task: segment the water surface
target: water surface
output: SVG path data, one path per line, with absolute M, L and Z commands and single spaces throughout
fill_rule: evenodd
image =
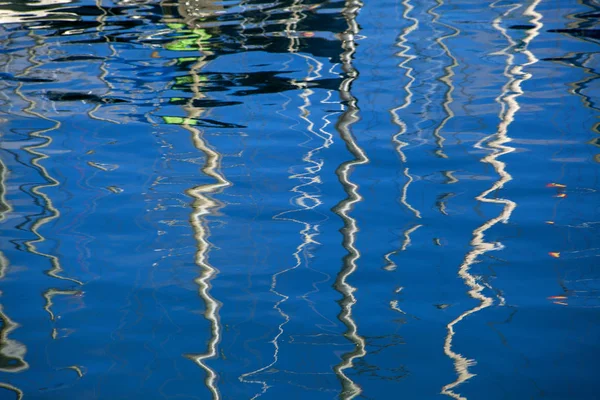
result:
M 27 2 L 8 0 L 0 6 L 0 399 L 487 399 L 595 399 L 600 388 L 597 379 L 600 326 L 599 107 L 599 4 L 593 0 L 455 1 L 188 0 L 40 0 Z

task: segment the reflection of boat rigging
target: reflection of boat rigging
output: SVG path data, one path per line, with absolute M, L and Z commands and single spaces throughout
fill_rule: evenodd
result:
M 207 30 L 194 26 L 199 20 L 218 11 L 220 7 L 212 1 L 197 1 L 193 2 L 178 3 L 178 11 L 185 23 L 170 18 L 168 11 L 165 20 L 171 28 L 179 31 L 186 30 L 186 26 L 192 26 L 191 35 L 184 39 L 178 39 L 166 46 L 167 50 L 176 51 L 186 51 L 194 48 L 199 50 L 203 55 L 193 59 L 189 72 L 191 80 L 188 84 L 193 96 L 186 102 L 184 109 L 187 115 L 183 118 L 171 117 L 163 117 L 166 123 L 177 124 L 191 133 L 193 146 L 205 156 L 205 162 L 201 172 L 213 179 L 212 183 L 192 187 L 185 192 L 193 198 L 192 211 L 189 220 L 193 230 L 197 248 L 195 255 L 195 261 L 200 270 L 200 275 L 194 280 L 198 287 L 198 293 L 205 305 L 204 317 L 210 322 L 210 335 L 205 353 L 189 354 L 184 355 L 196 363 L 206 372 L 205 382 L 214 400 L 220 399 L 221 395 L 217 385 L 217 372 L 207 364 L 206 360 L 217 357 L 221 333 L 219 314 L 220 303 L 210 294 L 211 282 L 219 271 L 209 262 L 209 253 L 211 246 L 208 240 L 210 233 L 206 217 L 217 212 L 225 205 L 213 197 L 232 184 L 220 172 L 222 155 L 212 148 L 203 136 L 203 132 L 196 124 L 199 117 L 204 114 L 205 110 L 194 105 L 195 101 L 205 98 L 202 89 L 205 84 L 201 72 L 211 54 L 211 47 L 207 42 L 211 35 Z
M 25 359 L 27 349 L 23 344 L 9 337 L 11 332 L 18 328 L 18 324 L 11 320 L 5 313 L 2 304 L 0 304 L 0 371 L 14 373 L 26 370 L 29 366 Z M 0 157 L 0 223 L 4 220 L 7 213 L 11 211 L 11 207 L 6 201 L 5 197 L 6 189 L 6 167 Z M 0 282 L 4 279 L 6 275 L 9 263 L 4 254 L 0 251 Z M 14 392 L 18 400 L 22 399 L 23 394 L 21 390 L 14 386 L 8 383 L 0 382 L 0 388 Z M 0 299 L 4 293 L 0 292 Z
M 348 25 L 347 30 L 340 35 L 344 52 L 341 54 L 342 68 L 347 77 L 341 83 L 339 90 L 345 109 L 339 118 L 336 127 L 348 150 L 354 158 L 341 164 L 336 170 L 336 174 L 346 193 L 347 197 L 334 208 L 334 212 L 342 218 L 344 225 L 341 231 L 343 238 L 343 247 L 348 251 L 343 260 L 343 266 L 336 278 L 334 286 L 344 297 L 340 300 L 341 311 L 338 318 L 347 328 L 345 335 L 354 345 L 354 349 L 344 354 L 340 363 L 334 367 L 334 371 L 342 383 L 342 392 L 340 396 L 344 400 L 352 399 L 360 395 L 363 390 L 347 375 L 346 370 L 353 368 L 355 360 L 366 355 L 366 343 L 364 338 L 359 335 L 357 324 L 353 316 L 353 306 L 357 301 L 354 295 L 356 288 L 351 285 L 348 280 L 357 268 L 357 262 L 360 257 L 360 253 L 355 245 L 356 237 L 358 230 L 357 221 L 350 214 L 355 204 L 363 200 L 358 191 L 358 185 L 350 180 L 351 171 L 357 166 L 365 164 L 369 161 L 367 156 L 354 139 L 351 129 L 352 125 L 358 121 L 358 112 L 357 99 L 351 94 L 352 84 L 358 77 L 358 72 L 351 63 L 356 49 L 356 36 L 359 32 L 359 26 L 355 18 L 363 4 L 356 0 L 347 0 L 342 13 Z
M 274 347 L 273 361 L 259 369 L 243 374 L 240 378 L 241 382 L 256 383 L 262 385 L 262 390 L 251 399 L 255 399 L 265 394 L 270 386 L 266 381 L 255 378 L 248 378 L 273 367 L 279 359 L 279 338 L 284 334 L 284 327 L 291 319 L 289 315 L 283 311 L 282 306 L 290 297 L 278 291 L 277 282 L 279 277 L 300 267 L 305 263 L 308 268 L 310 245 L 319 243 L 315 239 L 319 233 L 319 224 L 310 223 L 293 216 L 294 213 L 310 211 L 315 209 L 322 204 L 318 196 L 310 193 L 309 188 L 320 182 L 319 173 L 323 166 L 323 162 L 312 159 L 319 151 L 328 147 L 332 142 L 332 134 L 321 135 L 325 132 L 321 129 L 319 134 L 315 130 L 315 124 L 310 118 L 311 97 L 315 92 L 308 87 L 308 83 L 320 77 L 323 64 L 311 56 L 298 53 L 299 42 L 296 32 L 297 25 L 304 17 L 301 6 L 302 0 L 296 0 L 292 8 L 292 16 L 287 22 L 285 32 L 290 42 L 288 48 L 289 53 L 306 60 L 308 71 L 307 77 L 300 81 L 293 81 L 294 85 L 301 91 L 299 95 L 303 102 L 299 107 L 299 117 L 307 123 L 307 130 L 312 136 L 324 140 L 319 146 L 310 149 L 304 156 L 302 160 L 308 163 L 303 172 L 292 174 L 289 179 L 299 180 L 299 184 L 293 187 L 291 191 L 294 195 L 294 202 L 301 208 L 282 212 L 274 216 L 273 220 L 290 221 L 301 225 L 300 235 L 302 242 L 297 246 L 293 256 L 295 264 L 272 275 L 270 291 L 280 298 L 273 307 L 283 319 L 279 325 L 275 336 L 271 342 Z M 292 99 L 288 98 L 283 107 L 285 108 Z M 313 138 L 309 138 L 306 142 L 300 145 L 310 142 Z
M 503 20 L 521 5 L 512 6 L 493 21 L 493 27 L 503 35 L 509 43 L 508 47 L 495 54 L 504 56 L 506 60 L 504 74 L 508 80 L 496 100 L 501 107 L 499 116 L 500 120 L 496 133 L 480 140 L 474 147 L 491 152 L 480 161 L 493 165 L 492 166 L 500 178 L 489 188 L 475 198 L 480 202 L 502 205 L 502 210 L 497 216 L 490 219 L 474 230 L 471 242 L 472 249 L 465 257 L 458 274 L 469 288 L 468 295 L 479 303 L 476 306 L 465 311 L 447 325 L 447 333 L 444 345 L 444 352 L 453 362 L 458 377 L 455 381 L 444 386 L 441 393 L 456 399 L 467 399 L 455 392 L 455 388 L 475 376 L 470 369 L 476 362 L 455 351 L 453 341 L 458 324 L 466 318 L 492 305 L 494 300 L 483 293 L 488 284 L 480 282 L 482 280 L 470 271 L 472 265 L 487 252 L 503 249 L 503 244 L 496 242 L 485 242 L 485 233 L 500 222 L 507 223 L 517 204 L 511 200 L 497 197 L 497 193 L 509 182 L 513 179 L 510 173 L 506 171 L 506 163 L 500 160 L 501 157 L 514 151 L 508 144 L 511 140 L 508 129 L 520 107 L 517 100 L 522 93 L 521 84 L 532 76 L 526 72 L 522 69 L 539 61 L 527 48 L 542 26 L 540 14 L 534 10 L 541 0 L 534 0 L 523 13 L 536 28 L 527 31 L 520 44 L 510 36 L 502 25 Z M 528 61 L 520 65 L 515 63 L 515 53 L 520 51 L 526 55 Z M 491 7 L 496 7 L 494 2 Z M 493 198 L 487 197 L 494 194 Z M 502 304 L 506 301 L 501 299 Z
M 78 17 L 75 13 L 60 11 L 64 6 L 74 2 L 74 0 L 39 0 L 34 3 L 30 2 L 25 3 L 17 2 L 6 2 L 0 3 L 0 24 L 9 24 L 33 22 L 52 20 L 55 21 L 75 21 Z

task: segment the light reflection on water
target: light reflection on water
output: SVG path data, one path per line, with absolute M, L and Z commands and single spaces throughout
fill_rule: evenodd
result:
M 589 0 L 566 5 L 534 0 L 495 3 L 403 0 L 378 2 L 296 0 L 274 1 L 41 0 L 29 3 L 10 1 L 0 5 L 0 231 L 0 398 L 213 398 L 389 398 L 391 394 L 408 398 L 594 398 L 597 389 L 594 368 L 598 327 L 598 136 L 597 5 Z

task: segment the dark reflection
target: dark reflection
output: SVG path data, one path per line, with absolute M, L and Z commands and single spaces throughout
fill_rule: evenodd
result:
M 571 35 L 575 37 L 591 39 L 600 39 L 600 29 L 553 29 L 548 32 L 559 33 L 565 33 Z
M 578 81 L 573 82 L 569 84 L 571 91 L 580 97 L 584 106 L 597 112 L 600 110 L 594 95 L 589 94 L 600 77 L 600 74 L 597 67 L 597 57 L 598 53 L 592 52 L 570 52 L 566 55 L 561 57 L 548 57 L 541 60 L 546 61 L 555 62 L 564 65 L 581 69 L 587 76 Z M 583 40 L 600 38 L 598 35 L 599 29 L 589 29 L 595 26 L 596 20 L 600 12 L 600 6 L 596 3 L 588 1 L 582 1 L 580 2 L 593 10 L 589 12 L 578 13 L 568 16 L 573 21 L 568 24 L 569 28 L 565 29 L 561 29 L 549 30 L 549 32 L 560 33 L 566 33 L 576 38 Z M 591 139 L 588 143 L 596 147 L 600 147 L 600 139 L 596 137 Z M 592 132 L 600 135 L 600 121 L 591 127 Z M 595 155 L 594 160 L 600 163 L 600 153 Z
M 45 95 L 50 101 L 59 102 L 69 102 L 80 101 L 86 103 L 97 103 L 110 104 L 127 103 L 127 100 L 107 97 L 103 97 L 91 94 L 71 92 L 52 92 L 46 92 Z
M 600 289 L 598 285 L 599 279 L 589 260 L 595 258 L 600 252 L 594 243 L 588 241 L 584 232 L 590 235 L 597 235 L 597 231 L 600 226 L 594 215 L 591 219 L 584 220 L 578 216 L 572 221 L 561 226 L 567 230 L 565 244 L 574 243 L 576 249 L 553 249 L 548 255 L 561 261 L 561 265 L 556 268 L 557 282 L 560 288 L 555 294 L 546 298 L 552 303 L 563 307 L 594 308 L 600 307 Z M 569 83 L 569 92 L 578 96 L 583 106 L 596 114 L 600 112 L 595 89 L 600 77 L 597 52 L 578 52 L 570 51 L 561 57 L 549 57 L 542 59 L 583 72 L 585 75 L 579 80 Z M 568 16 L 569 22 L 566 29 L 555 29 L 548 32 L 565 33 L 581 41 L 588 42 L 592 39 L 599 39 L 597 24 L 600 13 L 600 6 L 597 2 L 581 0 L 581 4 L 587 6 L 591 11 L 574 13 Z M 567 164 L 563 163 L 561 179 L 565 179 L 565 183 L 548 183 L 548 187 L 556 189 L 557 201 L 554 208 L 552 219 L 545 223 L 557 228 L 555 220 L 560 212 L 569 206 L 561 202 L 571 194 L 597 192 L 591 188 L 578 188 L 566 183 Z M 590 128 L 593 137 L 586 142 L 594 147 L 593 151 L 600 151 L 600 122 L 596 122 Z M 600 152 L 591 157 L 595 162 L 600 163 Z M 572 240 L 571 235 L 585 240 Z M 587 248 L 580 247 L 587 244 Z

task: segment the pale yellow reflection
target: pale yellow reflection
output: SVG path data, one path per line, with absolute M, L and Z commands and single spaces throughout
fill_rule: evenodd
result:
M 360 395 L 362 391 L 359 385 L 346 375 L 346 370 L 353 368 L 355 360 L 366 355 L 366 341 L 358 332 L 358 327 L 352 313 L 353 307 L 357 300 L 354 294 L 356 289 L 347 280 L 357 270 L 357 261 L 360 257 L 360 253 L 355 245 L 358 228 L 356 220 L 350 214 L 355 204 L 363 200 L 358 191 L 358 185 L 350 180 L 351 172 L 355 167 L 369 162 L 367 155 L 357 144 L 351 132 L 351 126 L 359 120 L 357 101 L 351 93 L 351 86 L 358 76 L 358 72 L 352 64 L 352 58 L 356 50 L 356 37 L 360 31 L 355 17 L 363 4 L 358 1 L 351 0 L 346 2 L 342 13 L 348 24 L 348 29 L 340 35 L 343 51 L 341 55 L 342 68 L 347 77 L 342 81 L 339 89 L 342 100 L 346 102 L 345 109 L 336 125 L 341 137 L 354 159 L 343 163 L 337 168 L 336 173 L 348 197 L 334 207 L 334 212 L 344 220 L 344 226 L 341 231 L 343 236 L 343 245 L 348 253 L 344 258 L 342 268 L 336 278 L 334 286 L 342 295 L 341 306 L 341 311 L 338 317 L 347 328 L 345 335 L 354 345 L 354 349 L 344 354 L 340 363 L 334 367 L 334 371 L 342 383 L 342 392 L 339 396 L 343 399 L 352 399 Z
M 0 332 L 0 371 L 12 373 L 20 372 L 29 368 L 29 364 L 25 360 L 27 349 L 25 345 L 9 337 L 11 333 L 17 329 L 19 325 L 13 321 L 4 313 L 4 308 L 0 303 L 0 321 L 1 325 Z
M 16 400 L 22 400 L 24 395 L 24 394 L 21 389 L 7 383 L 0 382 L 0 388 L 2 388 L 13 392 L 14 394 L 15 392 Z
M 19 372 L 28 369 L 29 365 L 25 360 L 27 349 L 25 345 L 15 340 L 9 338 L 10 334 L 20 326 L 13 321 L 5 314 L 3 306 L 0 303 L 0 371 L 5 372 Z M 0 280 L 5 277 L 9 264 L 7 259 L 1 251 L 0 253 Z M 0 387 L 11 390 L 22 396 L 22 392 L 17 388 L 7 383 L 0 383 Z M 0 186 L 5 189 L 4 180 L 0 180 Z M 0 218 L 4 213 L 0 211 Z
M 412 74 L 413 70 L 409 63 L 417 57 L 408 53 L 411 48 L 407 43 L 407 38 L 408 34 L 418 28 L 419 24 L 418 20 L 410 16 L 410 11 L 414 8 L 409 0 L 404 0 L 402 3 L 404 10 L 402 16 L 405 20 L 411 21 L 410 25 L 403 29 L 402 33 L 399 35 L 398 40 L 395 45 L 401 48 L 400 52 L 396 53 L 396 56 L 400 57 L 404 60 L 397 66 L 404 70 L 404 74 L 408 81 L 404 88 L 406 95 L 403 103 L 397 107 L 390 110 L 392 117 L 392 121 L 401 129 L 391 138 L 395 144 L 398 153 L 402 162 L 405 163 L 407 160 L 402 148 L 409 144 L 401 140 L 402 135 L 406 134 L 407 128 L 406 123 L 401 119 L 398 113 L 412 104 L 412 98 L 413 94 L 411 89 L 415 79 Z
M 436 43 L 441 47 L 443 51 L 451 60 L 451 64 L 444 67 L 444 74 L 440 79 L 447 87 L 444 98 L 443 105 L 446 116 L 434 130 L 433 134 L 436 140 L 437 147 L 435 154 L 442 158 L 449 158 L 443 151 L 444 143 L 445 139 L 441 133 L 447 122 L 454 117 L 454 113 L 451 108 L 453 100 L 452 95 L 454 91 L 453 79 L 454 75 L 454 68 L 459 65 L 457 61 L 444 41 L 459 35 L 460 30 L 447 24 L 440 22 L 440 15 L 434 11 L 444 4 L 443 0 L 436 0 L 437 5 L 427 12 L 433 16 L 433 22 L 442 26 L 452 31 L 447 35 L 435 38 Z
M 194 126 L 196 119 L 205 112 L 201 109 L 193 106 L 194 101 L 203 98 L 202 88 L 205 83 L 200 74 L 201 70 L 207 64 L 206 57 L 212 54 L 209 48 L 204 45 L 202 36 L 197 41 L 198 48 L 203 54 L 190 69 L 192 80 L 191 88 L 193 95 L 184 108 L 186 112 L 186 116 L 181 123 L 182 127 L 190 132 L 193 144 L 205 157 L 205 163 L 201 170 L 205 175 L 214 179 L 213 183 L 196 186 L 187 190 L 186 193 L 194 199 L 192 206 L 193 210 L 190 216 L 190 223 L 194 231 L 194 238 L 197 244 L 197 249 L 194 260 L 201 270 L 200 276 L 194 280 L 199 287 L 199 294 L 206 306 L 205 317 L 210 323 L 211 334 L 207 346 L 207 352 L 200 354 L 186 354 L 186 356 L 198 364 L 206 373 L 205 384 L 211 392 L 213 400 L 220 399 L 220 392 L 217 386 L 217 373 L 205 361 L 215 357 L 219 354 L 217 349 L 221 336 L 221 326 L 219 316 L 220 303 L 210 294 L 211 282 L 219 271 L 209 262 L 209 252 L 211 245 L 208 240 L 210 233 L 205 217 L 218 212 L 225 205 L 212 197 L 232 184 L 220 173 L 222 155 L 213 149 L 205 139 L 201 130 Z
M 53 204 L 52 199 L 42 190 L 58 186 L 59 182 L 50 175 L 42 162 L 50 157 L 40 151 L 53 143 L 52 136 L 47 133 L 57 130 L 61 127 L 60 121 L 49 118 L 35 110 L 37 106 L 35 99 L 31 99 L 27 97 L 22 93 L 23 83 L 19 83 L 15 90 L 15 94 L 30 105 L 22 110 L 28 114 L 47 121 L 53 123 L 52 127 L 33 132 L 29 135 L 41 140 L 40 144 L 26 146 L 22 148 L 33 156 L 32 165 L 38 168 L 43 178 L 49 182 L 45 184 L 39 184 L 32 188 L 32 192 L 44 200 L 44 207 L 48 215 L 38 219 L 32 224 L 30 231 L 38 238 L 24 242 L 28 252 L 50 259 L 51 269 L 47 272 L 50 276 L 61 280 L 70 281 L 79 285 L 84 284 L 79 280 L 61 275 L 63 269 L 58 258 L 56 256 L 40 252 L 36 249 L 36 244 L 45 242 L 47 240 L 39 233 L 39 229 L 50 222 L 60 217 L 60 213 Z M 35 59 L 36 48 L 43 43 L 43 38 L 30 33 L 30 37 L 37 43 L 28 50 L 28 60 L 31 65 L 23 71 L 21 75 L 25 76 L 32 70 L 44 64 Z
M 410 21 L 410 24 L 402 30 L 395 45 L 402 50 L 394 55 L 403 59 L 398 66 L 404 71 L 404 75 L 408 80 L 404 88 L 405 94 L 404 101 L 398 106 L 390 110 L 392 118 L 392 122 L 399 127 L 399 130 L 392 138 L 396 150 L 402 163 L 406 163 L 408 160 L 406 155 L 402 149 L 409 144 L 400 138 L 407 132 L 407 124 L 399 117 L 399 112 L 412 104 L 412 96 L 413 98 L 412 86 L 415 80 L 410 62 L 417 57 L 408 53 L 412 48 L 407 43 L 409 34 L 418 28 L 419 24 L 418 20 L 410 15 L 411 12 L 414 8 L 409 0 L 404 0 L 402 4 L 404 8 L 402 15 L 403 20 Z M 384 255 L 384 259 L 386 263 L 383 270 L 392 271 L 398 267 L 391 259 L 392 256 L 404 250 L 409 246 L 411 241 L 410 235 L 423 225 L 414 225 L 403 232 L 404 239 L 401 248 L 392 251 Z M 409 167 L 406 167 L 402 170 L 406 180 L 402 187 L 400 197 L 400 203 L 417 218 L 421 218 L 421 213 L 408 202 L 408 194 L 409 188 L 414 179 L 410 172 Z
M 33 21 L 74 21 L 78 19 L 78 15 L 74 13 L 61 11 L 61 6 L 67 5 L 75 0 L 39 0 L 34 3 L 27 1 L 27 9 L 22 9 L 22 2 L 14 2 L 14 5 L 9 2 L 0 2 L 0 24 L 16 24 L 29 23 Z
M 109 95 L 114 88 L 114 86 L 107 78 L 109 74 L 107 61 L 113 59 L 118 55 L 113 43 L 111 43 L 109 37 L 104 34 L 108 13 L 102 4 L 104 0 L 95 0 L 95 4 L 100 13 L 96 18 L 98 25 L 97 32 L 99 38 L 104 40 L 111 52 L 107 57 L 103 57 L 99 66 L 100 72 L 98 78 L 106 85 L 107 89 L 103 96 Z M 93 119 L 116 124 L 120 124 L 120 122 L 107 118 L 95 116 L 95 113 L 99 110 L 103 103 L 97 103 L 92 109 L 87 112 L 88 116 Z
M 411 227 L 407 229 L 403 232 L 403 240 L 400 248 L 391 252 L 387 253 L 384 257 L 387 263 L 383 268 L 388 271 L 393 271 L 397 269 L 397 265 L 392 261 L 391 257 L 401 252 L 406 251 L 412 242 L 411 235 L 417 230 L 424 225 L 416 224 Z
M 0 334 L 0 371 L 5 372 L 19 372 L 28 368 L 29 366 L 25 359 L 27 349 L 24 344 L 9 338 L 9 334 L 18 328 L 18 324 L 12 321 L 4 312 L 3 306 L 0 303 L 0 319 L 1 323 Z M 9 213 L 12 209 L 5 197 L 6 191 L 6 186 L 7 168 L 0 158 L 0 223 L 6 218 L 5 214 Z M 23 399 L 23 392 L 18 388 L 8 383 L 0 382 L 0 388 L 14 392 L 18 400 Z M 2 252 L 0 252 L 0 280 L 5 278 L 8 268 L 9 262 Z M 0 297 L 3 293 L 0 290 Z
M 7 169 L 4 163 L 0 157 L 0 223 L 6 218 L 5 214 L 12 212 L 12 208 L 6 200 L 6 189 Z M 0 139 L 2 135 L 0 132 Z
M 527 50 L 527 46 L 538 33 L 542 26 L 540 14 L 535 11 L 535 7 L 539 4 L 541 0 L 534 0 L 531 5 L 526 8 L 523 15 L 531 17 L 531 23 L 536 27 L 526 31 L 526 37 L 522 40 L 523 46 L 517 50 L 517 43 L 507 32 L 501 24 L 506 16 L 522 6 L 515 4 L 493 21 L 493 26 L 509 41 L 509 46 L 495 54 L 504 56 L 506 60 L 506 65 L 504 73 L 508 80 L 501 93 L 496 100 L 502 108 L 499 115 L 500 122 L 496 133 L 481 140 L 474 147 L 492 152 L 481 160 L 492 165 L 499 177 L 491 187 L 476 197 L 477 201 L 501 205 L 502 209 L 498 216 L 492 218 L 473 231 L 473 237 L 471 241 L 472 250 L 466 255 L 460 268 L 458 274 L 469 288 L 468 295 L 479 302 L 477 306 L 464 312 L 447 325 L 447 334 L 444 345 L 444 353 L 453 360 L 457 376 L 455 381 L 443 387 L 441 393 L 456 399 L 466 400 L 467 399 L 454 391 L 457 386 L 471 379 L 474 375 L 468 370 L 476 362 L 453 350 L 453 341 L 457 324 L 469 316 L 491 306 L 494 299 L 484 295 L 485 284 L 479 282 L 478 277 L 470 273 L 470 267 L 482 255 L 490 251 L 503 249 L 502 243 L 489 243 L 484 240 L 485 232 L 500 222 L 506 223 L 517 205 L 513 200 L 491 197 L 501 189 L 508 182 L 512 180 L 512 176 L 506 171 L 506 164 L 499 159 L 504 155 L 513 152 L 514 148 L 509 146 L 511 139 L 508 135 L 508 129 L 520 107 L 516 99 L 523 93 L 520 85 L 532 75 L 524 72 L 523 68 L 538 61 L 534 54 Z M 521 65 L 515 64 L 513 54 L 519 50 L 526 55 L 528 61 Z M 496 2 L 490 6 L 496 8 Z M 505 299 L 500 299 L 503 304 Z

